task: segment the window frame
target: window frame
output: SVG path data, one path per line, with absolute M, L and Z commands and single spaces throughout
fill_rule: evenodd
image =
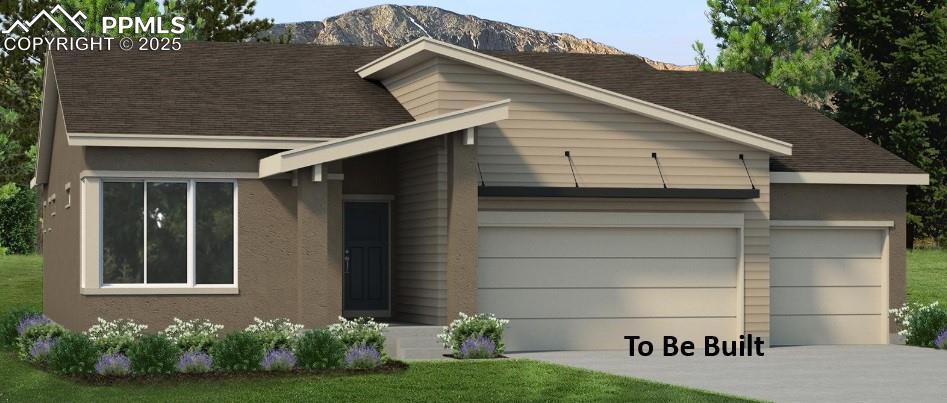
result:
M 127 290 L 132 291 L 136 290 L 147 291 L 157 290 L 161 294 L 171 294 L 181 291 L 193 290 L 196 294 L 206 290 L 210 293 L 235 293 L 238 288 L 239 224 L 239 183 L 237 178 L 204 178 L 196 177 L 188 178 L 174 177 L 105 176 L 93 178 L 83 178 L 82 184 L 86 185 L 86 179 L 94 179 L 98 184 L 97 195 L 96 229 L 99 240 L 96 253 L 98 262 L 98 283 L 91 288 L 83 281 L 83 294 L 114 294 L 118 291 Z M 187 283 L 147 283 L 147 248 L 148 236 L 147 196 L 149 183 L 187 183 L 187 189 L 187 232 L 186 237 Z M 143 219 L 143 283 L 106 283 L 104 277 L 104 256 L 102 252 L 104 229 L 104 183 L 113 183 L 128 182 L 143 183 L 142 189 L 144 196 L 142 209 Z M 196 284 L 196 275 L 196 189 L 198 183 L 230 183 L 233 187 L 233 282 L 229 284 Z M 87 234 L 83 229 L 83 237 Z M 102 291 L 97 293 L 94 289 Z

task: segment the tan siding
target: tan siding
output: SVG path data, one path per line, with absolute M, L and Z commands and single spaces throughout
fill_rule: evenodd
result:
M 395 255 L 397 269 L 392 287 L 395 293 L 394 314 L 399 320 L 427 324 L 441 324 L 446 318 L 446 280 L 447 214 L 447 154 L 441 137 L 412 144 L 399 148 L 397 210 L 395 227 L 397 234 L 396 238 Z
M 750 182 L 738 155 L 743 154 L 753 181 L 762 193 L 759 199 L 744 201 L 698 200 L 617 200 L 481 199 L 480 210 L 533 210 L 739 212 L 745 214 L 744 250 L 746 331 L 765 337 L 769 331 L 769 155 L 764 152 L 556 91 L 445 59 L 433 59 L 384 83 L 417 119 L 508 98 L 512 100 L 509 119 L 477 128 L 478 159 L 485 183 L 490 186 L 574 186 L 571 169 L 563 151 L 569 150 L 573 158 L 579 185 L 586 187 L 662 187 L 652 152 L 658 153 L 667 186 L 682 188 L 747 188 Z

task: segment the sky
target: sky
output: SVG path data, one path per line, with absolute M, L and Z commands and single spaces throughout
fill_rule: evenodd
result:
M 569 33 L 581 38 L 588 38 L 636 54 L 660 61 L 678 64 L 694 64 L 694 51 L 690 48 L 695 40 L 702 40 L 712 57 L 716 54 L 715 40 L 710 32 L 710 25 L 704 13 L 707 9 L 706 2 L 701 0 L 581 0 L 564 1 L 556 0 L 539 1 L 533 0 L 415 0 L 402 5 L 423 5 L 434 6 L 462 14 L 468 14 L 487 19 L 500 21 L 554 33 Z M 382 1 L 344 0 L 323 1 L 301 0 L 258 0 L 255 15 L 259 17 L 272 18 L 278 23 L 320 20 L 352 10 L 386 3 Z

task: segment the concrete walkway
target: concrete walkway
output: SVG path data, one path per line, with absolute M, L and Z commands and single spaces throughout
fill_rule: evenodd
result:
M 703 357 L 699 351 L 692 357 L 660 357 L 659 345 L 652 357 L 629 357 L 627 351 L 547 352 L 508 354 L 512 357 L 532 359 L 651 380 L 659 382 L 778 402 L 807 402 L 820 401 L 843 402 L 947 402 L 947 351 L 892 345 L 877 346 L 825 346 L 783 347 L 763 349 L 765 357 Z

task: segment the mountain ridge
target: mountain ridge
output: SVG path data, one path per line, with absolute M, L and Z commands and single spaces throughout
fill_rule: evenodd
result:
M 595 54 L 623 54 L 639 57 L 657 70 L 696 70 L 696 66 L 684 66 L 657 61 L 639 55 L 629 54 L 611 46 L 565 33 L 553 33 L 458 13 L 432 6 L 405 6 L 390 4 L 384 4 L 354 10 L 318 21 L 307 21 L 292 23 L 276 23 L 264 36 L 292 43 L 398 47 L 419 37 L 424 36 L 472 49 L 485 50 L 586 53 Z

